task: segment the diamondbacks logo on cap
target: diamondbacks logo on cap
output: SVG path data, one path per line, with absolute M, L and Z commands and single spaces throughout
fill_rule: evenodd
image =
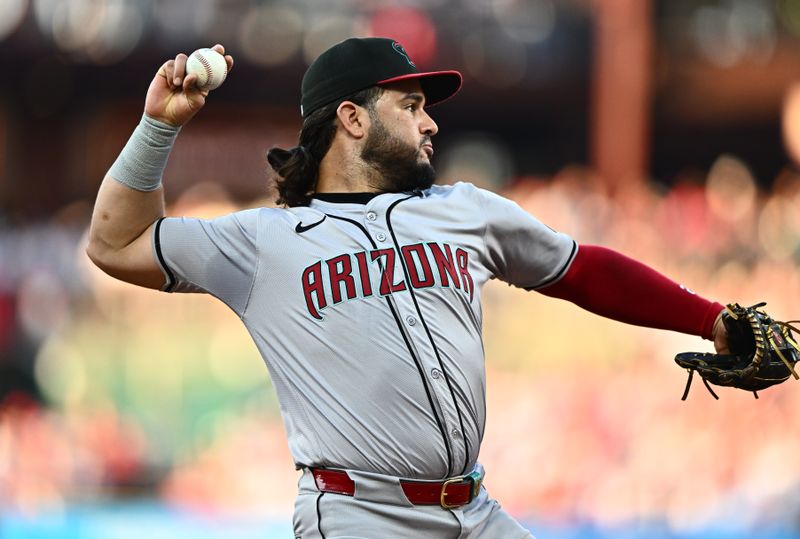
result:
M 395 41 L 392 44 L 393 49 L 404 57 L 409 64 L 416 69 L 416 66 L 410 58 L 408 54 L 400 43 Z

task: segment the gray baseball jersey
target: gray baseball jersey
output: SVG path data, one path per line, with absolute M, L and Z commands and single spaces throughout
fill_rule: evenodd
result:
M 485 375 L 482 336 L 481 290 L 492 277 L 526 289 L 542 287 L 561 278 L 573 260 L 578 246 L 569 236 L 550 229 L 509 200 L 465 183 L 408 193 L 318 195 L 308 207 L 250 209 L 215 219 L 165 218 L 156 224 L 153 249 L 166 277 L 165 291 L 182 292 L 202 291 L 214 295 L 235 311 L 246 325 L 268 367 L 277 392 L 293 458 L 298 466 L 331 467 L 368 471 L 406 478 L 435 479 L 466 473 L 476 464 L 485 423 Z

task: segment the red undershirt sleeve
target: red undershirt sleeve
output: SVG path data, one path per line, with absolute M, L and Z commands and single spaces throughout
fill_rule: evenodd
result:
M 582 245 L 568 271 L 557 283 L 536 290 L 546 295 L 570 301 L 591 312 L 615 320 L 635 325 L 676 331 L 700 336 L 705 339 L 712 340 L 712 329 L 717 316 L 724 308 L 720 303 L 709 301 L 688 290 L 649 267 L 615 251 L 600 246 Z

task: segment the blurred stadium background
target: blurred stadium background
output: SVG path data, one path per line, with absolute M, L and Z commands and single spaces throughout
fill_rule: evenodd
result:
M 443 181 L 468 180 L 509 196 L 549 224 L 585 243 L 604 244 L 636 257 L 711 298 L 750 304 L 764 299 L 779 320 L 798 316 L 800 249 L 800 0 L 169 0 L 0 0 L 0 321 L 0 537 L 289 537 L 296 479 L 267 372 L 237 317 L 207 297 L 170 297 L 114 282 L 90 266 L 82 251 L 92 200 L 101 179 L 138 120 L 147 86 L 157 67 L 173 54 L 221 42 L 237 60 L 232 75 L 180 137 L 166 174 L 169 213 L 205 216 L 273 202 L 264 151 L 272 145 L 292 145 L 299 126 L 299 82 L 307 63 L 328 46 L 351 35 L 385 35 L 401 40 L 420 67 L 460 68 L 467 79 L 461 95 L 432 112 L 440 127 L 435 162 Z M 620 325 L 545 297 L 493 284 L 485 295 L 489 420 L 482 455 L 490 491 L 541 538 L 800 538 L 800 423 L 791 413 L 800 407 L 800 387 L 792 381 L 764 392 L 757 401 L 747 394 L 723 390 L 717 403 L 697 384 L 686 403 L 679 401 L 686 375 L 671 362 L 675 351 L 712 349 L 698 338 Z

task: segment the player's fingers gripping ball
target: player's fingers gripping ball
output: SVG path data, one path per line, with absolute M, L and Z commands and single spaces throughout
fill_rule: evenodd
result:
M 209 91 L 218 88 L 224 81 L 227 75 L 228 67 L 224 56 L 215 50 L 208 48 L 204 48 L 194 51 L 187 60 L 186 69 L 187 74 L 194 74 L 197 76 L 196 87 L 202 91 Z

